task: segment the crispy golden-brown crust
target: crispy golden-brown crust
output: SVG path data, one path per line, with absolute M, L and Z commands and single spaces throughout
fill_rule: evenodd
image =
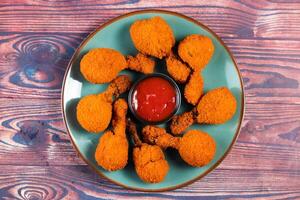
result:
M 144 143 L 139 147 L 135 147 L 133 151 L 133 158 L 136 171 L 139 177 L 144 181 L 148 183 L 158 183 L 162 181 L 163 181 L 169 170 L 169 166 L 162 151 L 158 146 L 154 145 L 149 145 Z
M 116 98 L 121 94 L 129 90 L 131 86 L 132 82 L 129 76 L 125 75 L 119 75 L 110 83 L 106 91 L 104 92 L 107 100 L 108 101 L 112 102 L 112 97 L 114 97 Z
M 83 75 L 86 79 L 92 83 L 102 84 L 103 83 L 107 83 L 111 81 L 116 77 L 119 72 L 127 67 L 127 63 L 124 56 L 119 52 L 113 49 L 105 48 L 97 48 L 91 50 L 86 54 L 85 54 L 81 60 L 80 65 L 80 70 Z
M 78 122 L 83 128 L 89 132 L 95 133 L 99 133 L 107 128 L 110 122 L 112 115 L 112 107 L 111 103 L 104 101 L 101 100 L 98 95 L 89 95 L 84 97 L 79 101 L 79 102 L 77 106 L 77 111 L 76 113 Z
M 89 132 L 98 133 L 105 130 L 108 126 L 110 122 L 112 115 L 112 105 L 111 105 L 113 97 L 117 97 L 122 93 L 128 90 L 131 84 L 131 81 L 129 77 L 125 75 L 120 75 L 113 80 L 108 87 L 106 91 L 97 95 L 89 95 L 82 98 L 79 102 L 76 109 L 77 120 L 82 127 Z
M 135 147 L 133 151 L 133 159 L 136 171 L 138 176 L 144 181 L 148 183 L 157 183 L 163 181 L 169 170 L 169 166 L 167 160 L 166 162 L 165 157 L 161 148 L 156 145 L 151 145 L 144 143 L 143 144 L 139 138 L 136 127 L 136 124 L 134 123 L 129 119 L 127 122 L 127 129 L 128 131 L 131 135 L 134 141 Z
M 128 157 L 128 142 L 126 136 L 126 117 L 128 106 L 124 99 L 118 99 L 114 104 L 113 111 L 114 109 L 114 114 L 112 122 L 113 130 L 111 131 L 106 131 L 101 137 L 95 153 L 95 159 L 100 166 L 109 171 L 113 171 L 121 169 L 125 167 L 127 163 Z
M 153 73 L 155 65 L 155 61 L 145 55 L 141 53 L 139 53 L 134 57 L 129 55 L 127 58 L 128 68 L 132 70 L 146 74 L 148 74 Z
M 172 53 L 171 54 L 171 55 L 166 58 L 166 62 L 167 70 L 170 75 L 173 79 L 179 83 L 185 83 L 187 80 L 189 76 L 191 71 L 190 68 Z
M 113 108 L 114 116 L 112 120 L 112 125 L 114 134 L 117 135 L 121 136 L 126 137 L 126 116 L 128 108 L 128 106 L 127 102 L 123 99 L 119 99 L 115 101 Z
M 138 20 L 133 23 L 130 28 L 130 32 L 131 38 L 136 48 L 143 54 L 153 56 L 161 59 L 169 54 L 171 50 L 175 43 L 175 39 L 172 30 L 165 20 L 157 16 L 152 18 L 146 19 Z
M 173 135 L 168 134 L 164 128 L 162 128 L 155 126 L 147 125 L 142 129 L 142 133 L 144 141 L 151 144 L 155 144 L 164 149 L 169 148 L 167 147 L 178 148 L 179 144 L 180 138 L 176 137 L 171 136 Z
M 190 126 L 194 123 L 194 115 L 193 111 L 189 111 L 191 112 L 186 112 L 179 115 L 174 116 L 172 119 L 170 126 L 171 133 L 175 135 L 179 135 L 180 134 Z
M 219 124 L 224 123 L 232 118 L 236 111 L 237 105 L 236 99 L 229 89 L 225 87 L 221 87 L 210 91 L 202 97 L 197 107 L 198 116 L 197 117 L 197 123 L 215 124 Z
M 97 161 L 98 165 L 105 169 L 105 170 L 112 171 L 118 170 L 123 168 L 126 166 L 128 158 L 128 142 L 126 138 L 122 136 L 116 135 L 111 131 L 106 131 L 102 136 L 99 141 L 99 143 L 97 146 L 95 154 L 95 160 Z
M 179 153 L 182 159 L 187 163 L 192 166 L 197 167 L 201 167 L 208 164 L 214 157 L 216 150 L 216 144 L 213 138 L 208 134 L 204 132 L 197 130 L 190 130 L 183 136 L 180 142 L 179 151 Z
M 165 131 L 165 129 L 159 127 L 153 126 L 145 126 L 142 131 L 145 141 L 146 141 L 152 144 L 155 144 L 163 148 L 171 147 L 177 149 L 182 159 L 188 164 L 195 167 L 201 167 L 209 163 L 213 158 L 215 154 L 216 150 L 216 145 L 214 139 L 208 134 L 204 132 L 197 130 L 191 130 L 184 134 L 182 138 L 172 136 Z
M 189 81 L 188 82 L 185 86 L 184 91 L 184 96 L 187 102 L 193 105 L 196 105 L 199 101 L 199 100 L 203 93 L 204 81 L 200 72 L 193 72 L 193 73 L 190 77 Z
M 184 62 L 188 63 L 191 68 L 195 71 L 199 71 L 205 67 L 209 62 L 213 54 L 214 50 L 214 46 L 212 41 L 209 37 L 201 35 L 199 35 L 193 34 L 188 36 L 182 41 L 181 41 L 178 47 L 178 53 L 181 58 Z

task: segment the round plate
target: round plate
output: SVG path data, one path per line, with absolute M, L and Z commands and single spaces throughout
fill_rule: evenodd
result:
M 244 105 L 244 96 L 242 80 L 239 71 L 233 58 L 228 49 L 218 36 L 209 29 L 200 23 L 183 15 L 173 12 L 157 10 L 146 10 L 129 13 L 116 18 L 100 26 L 97 30 L 87 37 L 74 54 L 70 62 L 65 75 L 62 90 L 62 99 L 63 117 L 74 147 L 85 162 L 94 169 L 94 171 L 119 185 L 132 189 L 144 191 L 163 191 L 178 188 L 186 185 L 202 177 L 218 166 L 225 157 L 233 145 L 238 135 L 243 117 Z M 149 18 L 155 16 L 159 16 L 166 20 L 173 30 L 177 42 L 181 40 L 186 36 L 192 34 L 200 34 L 205 35 L 211 38 L 215 47 L 215 51 L 211 60 L 202 73 L 205 82 L 204 91 L 206 92 L 217 87 L 224 86 L 228 87 L 234 94 L 238 103 L 237 111 L 234 116 L 229 122 L 219 125 L 194 125 L 188 129 L 200 129 L 208 133 L 215 139 L 217 146 L 216 154 L 213 160 L 205 167 L 195 168 L 185 164 L 175 150 L 167 150 L 165 154 L 170 166 L 170 170 L 164 181 L 157 184 L 149 184 L 142 182 L 136 174 L 132 162 L 131 149 L 130 147 L 128 165 L 122 170 L 111 172 L 106 171 L 97 165 L 94 156 L 95 150 L 102 133 L 96 134 L 89 133 L 81 128 L 76 119 L 76 106 L 80 98 L 89 94 L 95 94 L 104 91 L 108 84 L 96 85 L 98 84 L 91 84 L 84 79 L 79 70 L 79 63 L 83 55 L 93 48 L 106 47 L 115 49 L 126 55 L 130 54 L 134 56 L 137 52 L 130 38 L 129 29 L 130 25 L 135 21 L 141 19 Z M 140 74 L 125 70 L 121 73 L 129 74 L 134 81 L 142 75 Z M 164 62 L 158 62 L 156 66 L 156 72 L 165 72 Z M 189 110 L 192 108 L 184 102 L 181 107 L 180 112 Z

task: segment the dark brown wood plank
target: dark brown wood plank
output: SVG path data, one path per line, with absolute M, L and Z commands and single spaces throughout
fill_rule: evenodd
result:
M 300 2 L 291 0 L 235 1 L 186 1 L 182 0 L 162 2 L 158 0 L 143 1 L 129 0 L 77 1 L 55 0 L 1 0 L 0 6 L 0 197 L 8 199 L 101 199 L 140 198 L 146 195 L 150 198 L 185 198 L 190 197 L 205 199 L 300 199 L 300 156 L 300 93 L 299 89 L 300 71 Z M 103 23 L 117 16 L 131 11 L 150 8 L 171 10 L 185 14 L 202 22 L 214 30 L 230 48 L 235 57 L 244 79 L 246 98 L 246 113 L 241 134 L 231 152 L 218 168 L 203 179 L 187 187 L 172 192 L 149 194 L 125 190 L 99 177 L 88 169 L 85 163 L 78 158 L 70 142 L 62 121 L 60 102 L 61 82 L 67 64 L 75 49 L 88 33 Z
M 78 34 L 66 33 L 62 34 L 56 33 L 2 33 L 0 47 L 1 56 L 0 67 L 0 93 L 7 98 L 60 98 L 62 78 L 67 65 L 70 58 L 79 44 L 83 39 L 86 34 Z M 253 39 L 227 38 L 225 36 L 224 41 L 231 49 L 235 57 L 244 79 L 246 94 L 250 101 L 255 101 L 254 97 L 257 98 L 277 101 L 275 97 L 286 98 L 290 102 L 299 102 L 300 92 L 299 82 L 300 72 L 300 41 L 292 41 L 261 39 L 257 40 Z
M 51 98 L 60 99 L 62 80 L 70 58 L 79 44 L 83 39 L 84 35 L 76 34 L 51 34 L 47 33 L 21 34 L 10 34 L 2 33 L 0 40 L 0 50 L 1 54 L 0 69 L 0 89 L 1 97 L 22 98 Z
M 246 38 L 251 37 L 283 38 L 287 39 L 300 37 L 296 33 L 300 31 L 300 23 L 298 19 L 300 18 L 300 4 L 296 2 L 287 4 L 283 2 L 259 1 L 252 2 L 246 1 L 219 1 L 215 2 L 176 1 L 170 1 L 166 4 L 161 4 L 158 0 L 146 1 L 124 1 L 120 0 L 114 1 L 88 1 L 87 3 L 82 1 L 59 2 L 55 1 L 36 1 L 32 0 L 27 2 L 17 1 L 12 4 L 8 1 L 1 1 L 0 14 L 1 23 L 0 31 L 10 32 L 31 31 L 41 32 L 45 31 L 50 32 L 89 32 L 107 20 L 117 16 L 134 10 L 155 8 L 158 9 L 166 9 L 186 14 L 210 26 L 215 31 L 222 36 L 229 36 L 227 37 L 237 36 Z
M 23 165 L 61 165 L 68 164 L 75 165 L 84 163 L 78 157 L 70 142 L 69 137 L 66 133 L 62 118 L 60 100 L 16 100 L 0 98 L 1 105 L 0 108 L 0 134 L 0 146 L 2 146 L 0 151 L 2 155 L 0 159 L 0 164 Z
M 49 166 L 45 167 L 33 166 L 2 166 L 0 173 L 0 196 L 4 199 L 92 199 L 105 199 L 118 199 L 122 198 L 139 199 L 146 196 L 152 199 L 162 198 L 173 199 L 198 198 L 209 199 L 215 199 L 219 198 L 224 199 L 282 199 L 287 198 L 292 199 L 296 199 L 300 197 L 299 184 L 300 174 L 294 171 L 288 172 L 277 170 L 224 170 L 218 169 L 202 179 L 188 187 L 185 187 L 174 191 L 159 193 L 149 193 L 139 192 L 123 189 L 104 179 L 99 177 L 95 174 L 86 166 L 71 166 L 57 167 Z
M 73 149 L 65 130 L 62 120 L 61 109 L 59 100 L 40 99 L 34 100 L 11 100 L 2 98 L 0 101 L 0 123 L 2 124 L 0 130 L 3 134 L 0 135 L 0 164 L 23 165 L 85 165 L 77 156 Z M 299 153 L 300 149 L 300 123 L 299 116 L 300 104 L 280 105 L 282 104 L 253 104 L 248 104 L 243 128 L 237 143 L 229 156 L 221 166 L 221 168 L 228 169 L 251 169 L 254 167 L 257 169 L 275 169 L 280 170 L 300 169 Z

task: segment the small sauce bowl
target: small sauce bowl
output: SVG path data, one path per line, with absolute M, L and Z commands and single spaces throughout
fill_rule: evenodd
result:
M 158 73 L 152 73 L 154 74 L 145 75 L 133 84 L 129 92 L 128 99 L 129 108 L 136 119 L 140 120 L 144 124 L 152 124 L 150 125 L 160 124 L 164 123 L 170 120 L 178 111 L 180 107 L 181 103 L 181 93 L 179 88 L 174 80 L 168 76 L 164 74 Z M 166 101 L 162 98 L 167 95 L 172 95 L 170 99 L 165 103 L 157 106 L 163 106 L 164 111 L 160 112 L 154 109 L 150 110 L 155 105 L 149 105 L 149 101 L 156 102 L 160 103 Z M 145 108 L 144 111 L 151 112 L 155 112 L 155 116 L 152 118 L 158 118 L 158 120 L 150 119 L 150 116 L 142 116 L 141 109 L 139 112 L 138 108 L 142 109 Z M 147 91 L 153 92 L 157 91 L 161 92 L 168 87 L 168 89 L 164 91 L 160 98 L 156 95 L 151 94 L 147 95 Z M 139 107 L 138 98 L 142 96 L 148 103 L 140 102 L 145 107 Z M 145 85 L 150 83 L 156 80 L 156 84 L 160 83 L 160 85 L 151 85 L 147 88 L 145 88 Z M 160 114 L 165 116 L 160 119 L 159 116 Z M 167 115 L 162 112 L 166 111 Z M 156 77 L 158 79 L 152 79 Z M 175 93 L 173 96 L 173 92 Z M 138 94 L 141 93 L 141 95 Z M 175 97 L 175 103 L 174 100 Z

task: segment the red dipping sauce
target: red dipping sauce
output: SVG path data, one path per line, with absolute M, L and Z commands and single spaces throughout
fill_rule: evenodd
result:
M 162 121 L 168 118 L 173 113 L 176 108 L 176 88 L 167 80 L 161 77 L 156 77 L 152 77 L 146 78 L 140 81 L 136 86 L 133 91 L 131 101 L 132 108 L 138 117 L 146 121 L 153 122 L 157 122 Z

